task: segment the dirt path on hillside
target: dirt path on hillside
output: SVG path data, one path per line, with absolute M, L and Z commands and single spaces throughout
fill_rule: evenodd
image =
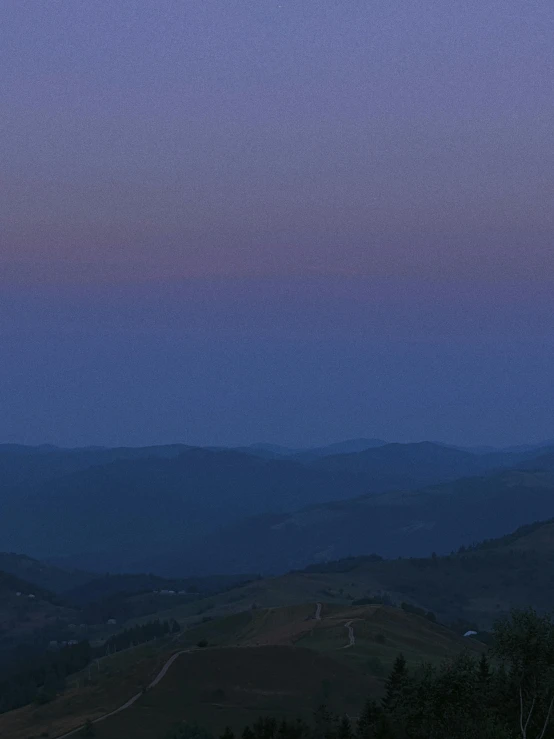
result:
M 182 655 L 186 653 L 190 653 L 192 649 L 186 649 L 173 654 L 167 661 L 151 683 L 147 687 L 147 691 L 159 684 L 175 661 Z M 143 690 L 130 699 L 124 704 L 118 708 L 100 717 L 93 720 L 92 723 L 96 724 L 105 720 L 129 708 L 143 696 L 144 692 Z M 83 728 L 83 723 L 77 728 L 54 739 L 65 739 L 77 735 Z
M 352 620 L 345 623 L 345 627 L 348 631 L 348 633 L 349 643 L 343 648 L 348 648 L 354 646 L 355 644 L 355 637 L 354 630 L 352 625 L 353 621 Z

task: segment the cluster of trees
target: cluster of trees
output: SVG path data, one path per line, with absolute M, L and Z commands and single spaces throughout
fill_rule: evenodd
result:
M 34 657 L 14 673 L 0 681 L 0 714 L 33 702 L 44 703 L 53 699 L 57 693 L 64 689 L 66 677 L 82 669 L 88 665 L 92 656 L 92 650 L 88 641 L 83 641 L 75 645 L 69 645 L 56 652 L 49 652 Z
M 17 664 L 6 669 L 0 681 L 0 714 L 34 702 L 47 703 L 65 689 L 67 677 L 87 667 L 93 659 L 143 643 L 180 631 L 180 626 L 175 620 L 162 622 L 155 620 L 123 631 L 113 636 L 102 647 L 92 648 L 87 640 L 64 647 L 58 651 L 38 651 L 19 652 L 22 657 Z
M 409 670 L 404 658 L 400 654 L 386 682 L 384 696 L 380 702 L 370 699 L 357 719 L 334 715 L 323 705 L 317 710 L 311 725 L 303 721 L 278 721 L 272 718 L 263 718 L 248 726 L 237 737 L 229 728 L 219 739 L 554 739 L 554 620 L 549 616 L 527 610 L 513 612 L 510 618 L 498 622 L 495 627 L 493 645 L 488 656 L 484 655 L 478 660 L 466 652 L 445 661 L 440 666 L 422 665 L 418 670 Z M 209 734 L 198 727 L 184 725 L 174 730 L 167 739 L 210 739 Z
M 107 640 L 101 649 L 102 653 L 107 653 L 117 652 L 164 636 L 168 634 L 174 634 L 180 632 L 180 626 L 176 620 L 161 622 L 158 618 L 141 625 L 126 629 L 111 637 Z

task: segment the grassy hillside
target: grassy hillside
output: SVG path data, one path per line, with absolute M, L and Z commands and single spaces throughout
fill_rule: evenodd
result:
M 463 638 L 452 631 L 423 617 L 407 613 L 399 608 L 380 605 L 355 606 L 336 603 L 320 603 L 320 608 L 311 602 L 285 607 L 249 610 L 194 627 L 183 634 L 182 643 L 192 646 L 202 639 L 212 646 L 244 646 L 253 647 L 273 645 L 303 646 L 322 652 L 371 676 L 381 677 L 387 673 L 398 653 L 403 651 L 409 663 L 416 664 L 424 660 L 433 662 L 466 647 L 480 652 L 481 644 Z M 344 625 L 351 622 L 355 639 L 355 649 L 349 647 L 348 629 Z
M 465 640 L 437 624 L 394 608 L 369 606 L 358 607 L 309 603 L 270 609 L 254 609 L 191 627 L 176 638 L 168 638 L 102 659 L 99 664 L 73 677 L 68 691 L 45 706 L 24 708 L 0 716 L 0 736 L 21 739 L 47 731 L 52 738 L 82 723 L 88 718 L 97 718 L 123 704 L 150 682 L 171 655 L 184 649 L 160 683 L 142 695 L 132 707 L 98 724 L 96 736 L 105 739 L 128 737 L 155 739 L 180 720 L 195 720 L 218 731 L 229 725 L 239 728 L 260 715 L 307 716 L 324 700 L 336 711 L 357 715 L 368 694 L 378 696 L 382 690 L 382 679 L 398 652 L 403 651 L 412 665 L 424 660 L 436 661 L 468 647 L 478 653 L 484 648 L 477 642 Z M 351 628 L 355 642 L 350 645 L 348 624 Z M 205 648 L 195 647 L 198 642 L 207 643 Z
M 479 653 L 484 649 L 480 643 L 462 639 L 448 630 L 429 621 L 389 607 L 359 607 L 323 606 L 318 620 L 316 604 L 303 604 L 293 607 L 254 610 L 202 625 L 183 635 L 185 645 L 201 637 L 214 645 L 179 658 L 167 684 L 161 684 L 125 714 L 109 719 L 98 733 L 104 739 L 110 739 L 130 733 L 144 739 L 164 735 L 155 732 L 154 719 L 163 715 L 164 726 L 186 718 L 220 731 L 228 724 L 238 729 L 257 715 L 275 715 L 292 718 L 298 715 L 308 717 L 323 699 L 336 711 L 357 715 L 366 697 L 381 694 L 383 677 L 400 651 L 404 651 L 410 664 L 415 665 L 424 660 L 436 661 L 467 648 Z M 347 623 L 352 625 L 355 643 L 350 647 Z
M 437 663 L 449 655 L 467 649 L 477 654 L 483 651 L 483 645 L 473 640 L 465 639 L 445 627 L 438 625 L 423 617 L 405 613 L 402 609 L 385 606 L 332 607 L 325 604 L 322 609 L 322 620 L 318 627 L 303 635 L 295 644 L 320 651 L 359 669 L 363 673 L 382 678 L 389 673 L 399 652 L 403 653 L 409 665 L 415 667 L 423 661 Z M 354 646 L 350 648 L 348 632 L 344 625 L 350 621 L 355 640 Z

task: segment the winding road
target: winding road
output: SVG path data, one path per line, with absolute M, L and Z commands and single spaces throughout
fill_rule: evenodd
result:
M 148 685 L 146 690 L 153 688 L 163 679 L 174 662 L 182 655 L 186 653 L 190 653 L 192 649 L 186 649 L 175 653 L 169 658 L 152 682 Z M 141 691 L 131 698 L 124 704 L 118 708 L 92 721 L 93 724 L 101 722 L 129 708 L 142 697 L 145 691 Z M 77 728 L 55 738 L 56 739 L 66 739 L 75 736 L 84 728 L 82 724 Z
M 181 650 L 173 654 L 166 662 L 151 683 L 147 686 L 146 690 L 153 688 L 161 682 L 175 661 L 183 654 L 189 653 L 194 650 L 190 649 Z M 131 698 L 125 703 L 118 708 L 104 715 L 93 720 L 92 723 L 97 724 L 129 708 L 141 698 L 145 691 L 141 691 Z M 345 627 L 348 631 L 349 643 L 343 648 L 348 648 L 355 645 L 355 637 L 352 620 L 345 623 Z M 75 729 L 62 735 L 55 737 L 55 739 L 68 739 L 78 734 L 83 728 L 83 723 Z M 321 621 L 322 603 L 317 603 L 314 618 Z
M 352 620 L 345 623 L 345 627 L 348 631 L 348 633 L 349 643 L 343 648 L 348 648 L 354 646 L 355 644 L 355 637 L 354 630 L 352 625 L 353 621 Z

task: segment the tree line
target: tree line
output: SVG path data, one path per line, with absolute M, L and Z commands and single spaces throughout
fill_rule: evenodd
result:
M 65 689 L 67 678 L 87 667 L 93 660 L 170 634 L 180 632 L 180 626 L 175 620 L 167 621 L 154 620 L 143 624 L 127 629 L 109 638 L 102 646 L 93 648 L 87 640 L 65 646 L 58 650 L 29 655 L 25 661 L 0 680 L 0 714 L 34 702 L 41 704 L 49 702 Z
M 0 681 L 0 714 L 23 706 L 35 701 L 39 703 L 45 703 L 51 700 L 60 692 L 64 690 L 67 677 L 85 668 L 92 659 L 93 651 L 88 641 L 83 641 L 77 644 L 66 646 L 55 652 L 48 652 L 33 656 L 28 659 L 25 665 L 20 667 L 7 677 Z
M 106 641 L 101 649 L 103 653 L 109 653 L 121 651 L 140 644 L 171 634 L 175 634 L 180 632 L 180 626 L 176 620 L 162 622 L 158 619 L 126 629 L 112 636 Z

